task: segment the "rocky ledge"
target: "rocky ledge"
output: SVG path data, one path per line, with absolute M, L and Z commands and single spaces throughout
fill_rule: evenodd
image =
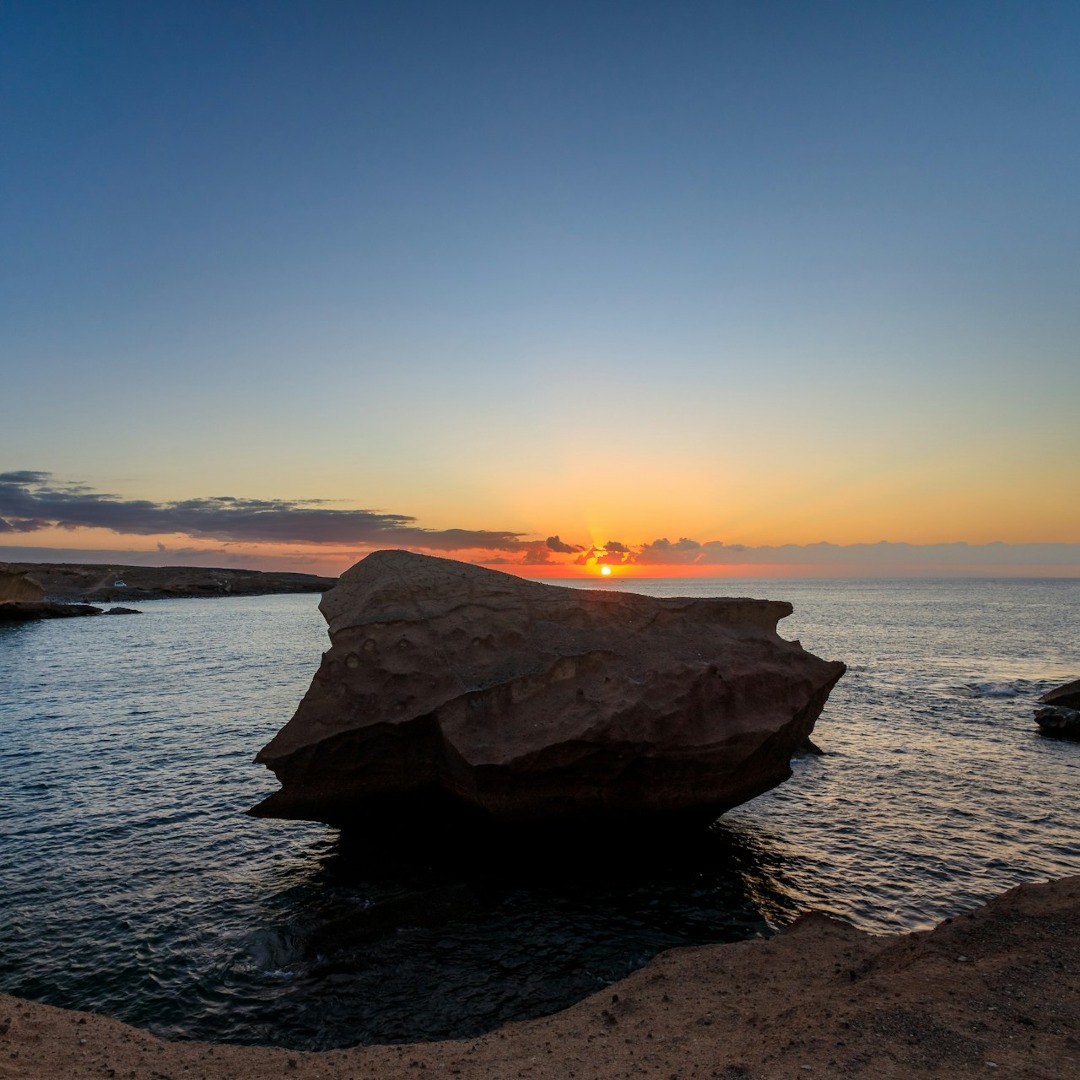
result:
M 116 607 L 107 610 L 92 605 L 71 603 L 56 603 L 44 601 L 19 601 L 15 602 L 0 603 L 0 623 L 11 622 L 24 622 L 63 618 L 94 616 L 104 614 L 138 614 L 135 609 Z
M 397 829 L 457 834 L 490 824 L 568 826 L 649 820 L 706 822 L 790 777 L 790 757 L 807 738 L 844 664 L 820 659 L 776 634 L 776 623 L 793 610 L 788 603 L 747 599 L 653 598 L 632 593 L 555 587 L 455 561 L 396 551 L 380 551 L 355 564 L 321 600 L 332 643 L 295 715 L 256 758 L 273 770 L 283 787 L 251 811 L 260 816 L 319 820 L 374 834 Z

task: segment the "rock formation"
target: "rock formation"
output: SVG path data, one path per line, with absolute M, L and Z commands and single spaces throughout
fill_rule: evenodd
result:
M 1051 706 L 1040 709 L 1035 712 L 1035 719 L 1042 734 L 1054 737 L 1075 740 L 1080 740 L 1080 710 L 1057 706 Z
M 1041 696 L 1038 701 L 1048 706 L 1062 707 L 1076 710 L 1080 710 L 1080 680 L 1075 680 L 1053 689 Z
M 42 586 L 30 576 L 26 570 L 20 567 L 0 566 L 0 603 L 38 602 L 44 600 L 45 592 Z
M 45 600 L 46 590 L 20 566 L 0 566 L 0 623 L 37 621 L 49 619 L 98 615 L 103 613 L 101 608 L 86 604 L 60 603 Z M 104 613 L 113 614 L 138 613 L 135 609 L 115 607 Z
M 0 623 L 41 621 L 50 619 L 92 616 L 103 614 L 102 609 L 93 605 L 55 603 L 47 601 L 16 601 L 0 604 Z
M 250 812 L 260 816 L 319 820 L 375 834 L 385 827 L 456 820 L 500 823 L 581 824 L 675 816 L 707 821 L 787 779 L 791 754 L 808 736 L 844 664 L 822 660 L 776 635 L 776 622 L 793 610 L 788 603 L 745 599 L 659 599 L 625 592 L 554 587 L 467 564 L 398 551 L 379 551 L 352 567 L 320 602 L 332 643 L 294 717 L 258 755 L 283 785 Z
M 1080 740 L 1080 680 L 1075 680 L 1047 692 L 1038 699 L 1045 706 L 1035 711 L 1035 719 L 1042 733 L 1053 737 Z

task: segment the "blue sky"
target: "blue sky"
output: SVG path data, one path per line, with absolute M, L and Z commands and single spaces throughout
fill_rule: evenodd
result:
M 0 6 L 0 102 L 4 140 L 0 226 L 0 356 L 6 400 L 0 469 L 42 471 L 122 500 L 170 502 L 224 496 L 404 515 L 431 529 L 493 530 L 539 540 L 554 533 L 584 546 L 682 537 L 754 545 L 897 542 L 1080 543 L 1079 470 L 1074 430 L 1080 391 L 1080 6 L 1074 3 L 167 4 L 7 2 Z M 59 521 L 41 542 L 118 546 Z

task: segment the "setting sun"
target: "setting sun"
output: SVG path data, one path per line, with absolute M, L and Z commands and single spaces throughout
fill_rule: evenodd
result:
M 611 566 L 605 565 L 600 568 L 600 573 L 605 576 L 611 575 Z

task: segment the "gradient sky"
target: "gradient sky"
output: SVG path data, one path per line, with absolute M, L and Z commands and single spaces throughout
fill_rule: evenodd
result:
M 550 574 L 605 559 L 637 573 L 1080 572 L 1080 3 L 1068 2 L 412 3 L 59 3 L 0 0 L 0 556 L 208 562 L 339 570 L 375 546 L 406 546 Z

